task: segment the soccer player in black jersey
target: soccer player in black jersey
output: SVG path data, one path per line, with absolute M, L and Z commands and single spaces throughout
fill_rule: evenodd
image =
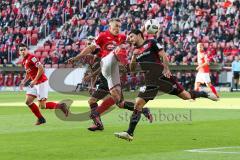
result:
M 187 92 L 178 82 L 174 76 L 172 76 L 168 66 L 168 59 L 166 54 L 163 48 L 157 41 L 153 39 L 149 40 L 144 40 L 143 33 L 139 30 L 132 30 L 129 34 L 129 40 L 131 44 L 135 46 L 132 57 L 130 67 L 130 71 L 135 71 L 137 64 L 139 64 L 141 69 L 145 72 L 145 86 L 143 86 L 139 93 L 135 103 L 135 109 L 131 117 L 129 127 L 127 131 L 125 132 L 114 133 L 116 137 L 131 141 L 133 139 L 133 135 L 135 128 L 141 117 L 142 109 L 147 102 L 154 99 L 159 91 L 173 95 L 175 95 L 184 100 L 194 99 L 201 97 L 208 98 L 214 101 L 217 101 L 217 97 L 210 93 L 194 91 Z

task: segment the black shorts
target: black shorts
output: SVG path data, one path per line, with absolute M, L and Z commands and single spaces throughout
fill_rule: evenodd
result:
M 159 78 L 156 84 L 147 83 L 146 85 L 140 88 L 140 93 L 139 91 L 138 97 L 142 98 L 146 101 L 152 100 L 156 97 L 158 92 L 160 91 L 160 92 L 169 94 L 174 95 L 179 95 L 182 91 L 183 93 L 184 89 L 182 85 L 177 81 L 176 77 L 172 76 L 170 78 L 164 77 Z
M 240 72 L 238 71 L 234 71 L 233 74 L 234 79 L 239 79 L 240 76 Z
M 102 99 L 108 95 L 109 93 L 108 85 L 104 83 L 100 83 L 96 84 L 96 90 L 94 91 L 93 92 L 91 96 L 94 98 L 98 99 L 98 100 Z

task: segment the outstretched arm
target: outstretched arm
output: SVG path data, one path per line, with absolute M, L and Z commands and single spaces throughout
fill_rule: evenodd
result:
M 160 53 L 158 53 L 161 58 L 162 56 L 162 59 L 164 67 L 163 73 L 165 77 L 170 78 L 171 75 L 172 77 L 172 75 L 169 68 L 169 61 L 167 55 L 163 49 L 160 51 L 158 52 Z
M 79 60 L 81 60 L 79 59 L 86 55 L 92 53 L 94 50 L 95 52 L 96 46 L 94 45 L 90 45 L 88 46 L 81 51 L 76 57 L 73 57 L 67 60 L 67 63 L 71 64 Z

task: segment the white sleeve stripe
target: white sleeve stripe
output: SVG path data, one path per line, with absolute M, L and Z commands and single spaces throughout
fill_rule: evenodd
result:
M 156 44 L 158 48 L 159 49 L 163 49 L 164 47 L 158 43 L 156 43 Z

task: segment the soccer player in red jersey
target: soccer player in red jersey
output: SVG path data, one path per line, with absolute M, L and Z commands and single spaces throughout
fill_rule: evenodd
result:
M 37 98 L 39 102 L 39 107 L 42 109 L 61 109 L 65 115 L 66 117 L 68 114 L 68 109 L 65 103 L 46 102 L 46 101 L 48 97 L 48 80 L 44 72 L 44 70 L 43 66 L 39 61 L 34 55 L 29 53 L 25 44 L 20 44 L 19 47 L 19 55 L 23 57 L 23 61 L 22 63 L 24 67 L 26 72 L 26 76 L 25 77 L 21 82 L 20 86 L 24 86 L 27 81 L 31 80 L 29 87 L 27 88 L 26 99 L 25 103 L 31 110 L 38 119 L 36 123 L 36 125 L 40 125 L 47 122 L 46 121 L 45 119 L 42 115 L 38 107 L 34 102 L 35 98 Z
M 93 119 L 95 125 L 88 129 L 92 131 L 99 130 L 103 130 L 103 126 L 99 116 L 105 111 L 109 109 L 112 105 L 117 104 L 121 108 L 126 108 L 126 109 L 135 107 L 123 100 L 120 78 L 119 67 L 119 59 L 117 58 L 117 54 L 121 53 L 123 47 L 126 40 L 126 36 L 124 34 L 120 34 L 121 23 L 119 19 L 115 18 L 109 21 L 109 28 L 107 31 L 101 32 L 92 44 L 88 46 L 78 55 L 68 60 L 68 63 L 73 63 L 78 60 L 83 56 L 92 53 L 97 49 L 101 51 L 97 54 L 101 59 L 101 72 L 105 79 L 107 80 L 109 92 L 110 92 L 111 96 L 103 100 L 102 104 L 97 107 L 97 104 L 92 105 L 91 108 L 96 108 L 95 110 L 92 110 L 91 118 Z
M 209 72 L 210 73 L 208 58 L 204 51 L 203 45 L 202 43 L 198 43 L 197 46 L 197 51 L 198 67 L 196 69 L 198 72 L 196 76 L 195 84 L 195 88 L 193 88 L 197 91 L 199 91 L 200 85 L 205 83 L 207 87 L 211 90 L 214 95 L 219 98 L 218 94 L 215 88 L 211 83 Z

